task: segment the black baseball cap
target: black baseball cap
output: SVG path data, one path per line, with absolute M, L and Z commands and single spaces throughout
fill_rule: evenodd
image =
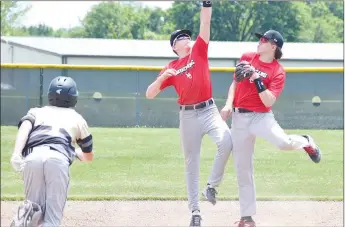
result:
M 263 37 L 269 40 L 274 42 L 278 47 L 282 48 L 284 43 L 284 41 L 283 37 L 278 31 L 272 30 L 267 30 L 263 35 L 259 33 L 255 33 L 256 37 L 258 37 L 260 40 Z
M 174 40 L 179 37 L 184 35 L 184 36 L 186 35 L 190 37 L 191 37 L 192 33 L 190 30 L 186 29 L 181 29 L 183 30 L 177 30 L 172 33 L 171 32 L 170 41 L 170 45 L 173 46 Z

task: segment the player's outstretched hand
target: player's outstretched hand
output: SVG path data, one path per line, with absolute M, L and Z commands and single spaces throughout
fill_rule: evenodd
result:
M 232 106 L 226 106 L 228 105 L 224 106 L 220 113 L 223 120 L 225 121 L 231 116 L 232 110 Z

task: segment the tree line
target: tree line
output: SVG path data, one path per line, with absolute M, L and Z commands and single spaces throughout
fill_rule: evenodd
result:
M 130 39 L 149 39 L 154 40 L 169 39 L 170 34 L 173 30 L 183 28 L 192 29 L 195 38 L 199 30 L 200 1 L 176 1 L 167 10 L 145 7 L 140 3 L 126 2 L 102 2 L 94 6 L 80 22 L 80 26 L 74 27 L 69 29 L 63 28 L 55 30 L 44 24 L 26 27 L 18 25 L 19 20 L 30 8 L 20 9 L 17 1 L 1 1 L 1 35 L 14 36 L 37 36 L 56 37 L 89 38 Z M 288 42 L 321 42 L 325 43 L 336 42 L 344 42 L 344 1 L 236 1 L 214 1 L 211 30 L 211 39 L 217 41 L 256 41 L 253 32 L 263 32 L 269 29 L 274 29 L 280 31 Z

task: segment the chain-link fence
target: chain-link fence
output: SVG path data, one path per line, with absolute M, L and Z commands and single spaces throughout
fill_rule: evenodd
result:
M 80 95 L 76 110 L 86 118 L 90 126 L 99 127 L 178 127 L 178 117 L 179 107 L 177 103 L 177 95 L 172 87 L 165 90 L 154 100 L 145 99 L 145 93 L 148 86 L 157 76 L 158 70 L 154 69 L 137 70 L 131 69 L 103 69 L 99 67 L 84 69 L 66 69 L 54 67 L 48 68 L 42 67 L 32 68 L 24 68 L 7 66 L 1 68 L 1 125 L 16 125 L 21 117 L 27 112 L 29 108 L 47 104 L 47 89 L 50 82 L 55 76 L 64 75 L 74 78 L 77 83 Z M 320 72 L 319 68 L 313 71 L 293 70 L 286 69 L 287 73 L 286 85 L 282 94 L 273 108 L 276 118 L 282 127 L 286 129 L 298 128 L 303 129 L 311 128 L 320 129 L 343 129 L 344 93 L 343 89 L 344 79 L 343 69 L 332 70 Z M 225 103 L 229 86 L 232 81 L 232 71 L 222 72 L 218 70 L 212 70 L 213 94 L 219 110 Z M 102 98 L 94 98 L 101 94 Z

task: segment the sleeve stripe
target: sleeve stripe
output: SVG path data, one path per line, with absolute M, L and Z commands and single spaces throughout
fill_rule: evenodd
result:
M 83 148 L 85 147 L 81 148 L 84 153 L 90 153 L 92 151 L 93 145 L 91 144 L 90 146 Z
M 92 135 L 90 135 L 85 138 L 81 140 L 78 140 L 77 142 L 80 147 L 84 153 L 88 153 L 92 151 L 93 145 Z
M 92 136 L 90 133 L 90 135 L 86 137 L 83 139 L 79 140 L 80 142 L 80 143 L 84 144 L 90 142 L 88 141 L 92 141 Z
M 90 141 L 85 143 L 81 143 L 81 147 L 88 147 L 93 144 L 93 142 L 91 139 Z
M 20 127 L 22 123 L 26 120 L 30 121 L 30 122 L 32 125 L 33 127 L 35 122 L 35 117 L 31 114 L 27 114 L 26 116 L 22 117 L 18 124 L 18 128 Z

